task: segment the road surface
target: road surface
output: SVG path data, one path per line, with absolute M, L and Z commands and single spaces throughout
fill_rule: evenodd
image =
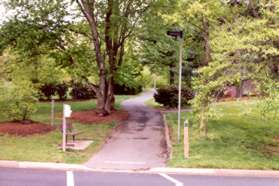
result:
M 130 173 L 97 172 L 62 171 L 40 170 L 20 169 L 4 168 L 0 168 L 0 186 L 279 186 L 279 178 L 266 178 L 244 177 L 235 177 L 213 176 L 192 176 L 169 174 Z

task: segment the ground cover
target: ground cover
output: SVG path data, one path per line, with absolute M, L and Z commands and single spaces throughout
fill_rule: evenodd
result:
M 152 99 L 150 99 L 146 101 L 145 102 L 146 105 L 153 108 L 158 109 L 164 108 L 163 107 L 163 106 L 155 101 L 153 97 Z
M 58 126 L 61 124 L 61 119 L 62 103 L 56 103 L 55 116 L 56 114 L 55 123 L 56 129 L 52 131 L 47 131 L 48 133 L 24 136 L 0 134 L 0 159 L 3 160 L 35 161 L 50 162 L 73 163 L 81 163 L 85 161 L 104 144 L 106 140 L 110 135 L 110 134 L 117 124 L 113 119 L 107 122 L 99 121 L 85 125 L 77 121 L 73 121 L 73 127 L 81 133 L 77 137 L 77 139 L 91 140 L 95 141 L 85 151 L 69 151 L 64 153 L 60 150 L 59 146 L 62 140 L 61 132 Z M 32 120 L 39 122 L 41 125 L 45 125 L 47 129 L 50 125 L 50 110 L 51 106 L 50 103 L 45 102 L 41 103 L 38 103 L 38 112 L 32 116 Z M 86 101 L 82 101 L 66 102 L 71 105 L 74 112 L 88 111 L 95 107 L 95 100 L 90 100 Z M 120 110 L 120 103 L 129 97 L 125 96 L 117 96 L 116 101 L 116 108 Z M 0 120 L 5 122 L 5 117 L 1 115 Z M 0 123 L 0 129 L 4 124 L 5 123 Z M 29 124 L 24 127 L 29 127 L 33 124 Z
M 171 133 L 171 138 L 173 146 L 173 159 L 168 162 L 168 165 L 174 167 L 187 167 L 218 168 L 255 169 L 279 169 L 279 142 L 278 138 L 279 134 L 279 118 L 275 118 L 272 120 L 266 120 L 262 118 L 258 108 L 258 101 L 253 100 L 251 101 L 237 101 L 217 103 L 214 107 L 215 113 L 219 116 L 209 120 L 209 135 L 208 139 L 202 138 L 200 137 L 198 129 L 193 120 L 191 113 L 183 113 L 183 119 L 190 118 L 191 125 L 189 130 L 190 136 L 190 159 L 186 160 L 183 157 L 183 143 L 178 145 L 176 136 L 177 126 L 177 113 L 167 113 L 167 121 L 170 127 Z

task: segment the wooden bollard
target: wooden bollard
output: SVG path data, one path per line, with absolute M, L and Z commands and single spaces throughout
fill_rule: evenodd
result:
M 188 120 L 185 120 L 184 123 L 184 158 L 187 159 L 189 158 L 189 134 L 188 127 L 189 123 Z

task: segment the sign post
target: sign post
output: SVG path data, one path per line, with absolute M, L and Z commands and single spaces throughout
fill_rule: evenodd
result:
M 71 107 L 70 105 L 64 104 L 63 105 L 63 113 L 62 128 L 62 134 L 63 132 L 62 141 L 62 149 L 64 153 L 66 150 L 66 133 L 67 129 L 66 118 L 70 117 L 72 112 Z
M 182 70 L 183 52 L 183 31 L 181 30 L 175 30 L 173 31 L 167 31 L 167 35 L 168 35 L 175 38 L 176 39 L 178 39 L 179 43 L 179 77 L 178 94 L 178 128 L 177 135 L 178 143 L 180 143 L 181 131 L 181 95 L 182 77 Z

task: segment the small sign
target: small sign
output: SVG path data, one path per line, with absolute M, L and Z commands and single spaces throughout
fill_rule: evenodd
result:
M 176 37 L 183 38 L 183 31 L 167 31 L 167 35 L 174 37 L 175 37 L 178 38 Z
M 62 105 L 64 106 L 63 109 L 63 114 L 65 118 L 70 117 L 71 117 L 72 109 L 71 111 L 71 106 L 66 104 Z

